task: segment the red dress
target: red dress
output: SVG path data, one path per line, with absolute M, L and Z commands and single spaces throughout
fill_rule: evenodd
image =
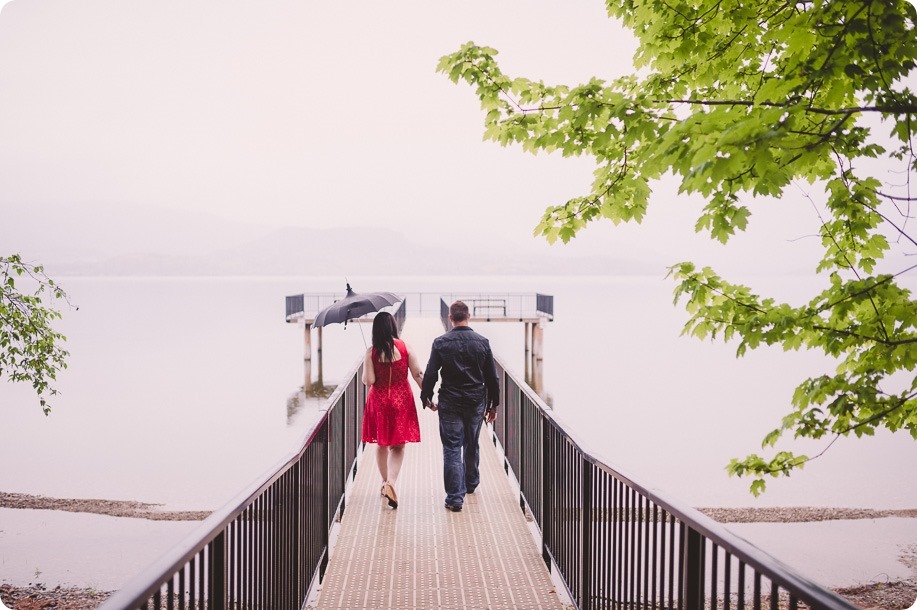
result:
M 394 344 L 402 358 L 391 363 L 380 362 L 377 350 L 373 347 L 372 360 L 375 376 L 375 382 L 370 388 L 365 406 L 362 430 L 362 438 L 364 442 L 376 443 L 382 446 L 398 445 L 410 442 L 420 442 L 419 424 L 414 396 L 408 380 L 408 351 L 403 341 L 395 339 Z

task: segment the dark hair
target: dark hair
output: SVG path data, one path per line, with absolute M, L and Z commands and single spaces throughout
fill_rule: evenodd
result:
M 450 307 L 450 316 L 453 322 L 463 322 L 469 318 L 469 308 L 463 301 L 455 301 Z
M 398 332 L 394 318 L 390 313 L 384 312 L 380 312 L 375 317 L 373 321 L 372 336 L 372 342 L 373 346 L 380 355 L 384 355 L 384 361 L 393 362 L 394 346 L 394 339 L 398 337 Z

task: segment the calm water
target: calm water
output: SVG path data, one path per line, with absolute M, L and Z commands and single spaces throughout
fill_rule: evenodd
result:
M 154 279 L 63 279 L 79 311 L 67 312 L 61 326 L 71 353 L 69 368 L 61 374 L 52 416 L 44 417 L 27 387 L 0 383 L 0 490 L 66 497 L 138 500 L 191 509 L 217 508 L 297 446 L 318 409 L 309 403 L 291 416 L 287 405 L 302 383 L 303 331 L 283 321 L 284 295 L 308 291 L 339 291 L 338 278 Z M 678 337 L 686 314 L 671 305 L 671 285 L 660 278 L 350 278 L 357 291 L 386 290 L 410 292 L 516 291 L 554 293 L 556 319 L 545 330 L 544 385 L 557 414 L 589 448 L 611 463 L 694 506 L 805 505 L 901 508 L 917 506 L 917 443 L 903 435 L 882 434 L 863 440 L 846 439 L 791 479 L 773 482 L 764 498 L 754 500 L 747 492 L 747 482 L 728 478 L 723 469 L 729 458 L 757 449 L 764 434 L 779 423 L 794 386 L 805 375 L 820 374 L 832 365 L 816 354 L 763 350 L 737 361 L 733 347 Z M 22 584 L 35 581 L 115 589 L 183 537 L 195 523 L 164 523 L 47 511 L 0 510 L 0 581 Z M 908 570 L 898 562 L 903 549 L 916 543 L 911 520 L 816 524 L 735 526 L 737 532 L 825 584 L 850 584 Z M 349 369 L 365 348 L 359 325 L 325 329 L 325 380 L 334 381 Z M 477 324 L 510 368 L 523 371 L 523 332 L 520 324 Z M 793 300 L 804 293 L 802 280 L 761 280 L 758 285 Z M 837 562 L 837 539 L 865 550 L 851 566 Z M 814 455 L 824 443 L 803 447 Z M 885 531 L 888 547 L 875 547 Z
M 298 327 L 283 323 L 284 295 L 301 292 L 340 290 L 338 278 L 68 279 L 63 282 L 80 310 L 67 312 L 61 326 L 71 353 L 69 368 L 61 375 L 52 416 L 44 418 L 27 387 L 0 383 L 0 429 L 7 431 L 0 446 L 0 490 L 63 497 L 133 499 L 195 509 L 216 508 L 296 446 L 315 413 L 310 404 L 290 420 L 286 402 L 302 383 L 302 335 Z M 816 354 L 762 350 L 736 360 L 733 346 L 678 337 L 686 314 L 671 304 L 671 284 L 660 278 L 420 278 L 350 278 L 357 291 L 538 291 L 555 295 L 556 320 L 545 329 L 545 386 L 557 413 L 591 449 L 612 463 L 695 506 L 730 505 L 817 505 L 883 507 L 917 507 L 917 443 L 904 435 L 881 434 L 864 440 L 842 439 L 828 453 L 791 478 L 772 482 L 765 497 L 756 501 L 746 492 L 748 482 L 727 477 L 723 468 L 730 458 L 758 449 L 762 436 L 778 423 L 801 376 L 829 371 L 831 364 Z M 342 375 L 361 353 L 364 344 L 359 325 L 325 329 L 325 380 Z M 523 370 L 523 332 L 520 324 L 493 323 L 477 325 L 512 369 Z M 760 285 L 792 299 L 804 293 L 802 279 L 760 280 Z M 826 443 L 790 445 L 815 455 Z

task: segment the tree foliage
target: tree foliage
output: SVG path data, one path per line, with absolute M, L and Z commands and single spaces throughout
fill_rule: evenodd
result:
M 503 75 L 493 49 L 469 43 L 440 60 L 437 70 L 473 86 L 485 113 L 485 138 L 524 149 L 594 157 L 597 165 L 589 192 L 547 209 L 535 231 L 550 241 L 567 241 L 591 221 L 640 222 L 649 206 L 653 182 L 668 173 L 679 179 L 681 193 L 699 193 L 707 202 L 695 226 L 723 244 L 748 225 L 754 199 L 776 198 L 806 182 L 824 252 L 815 269 L 825 287 L 802 307 L 794 307 L 722 279 L 714 270 L 683 261 L 670 267 L 677 302 L 683 301 L 691 316 L 683 331 L 690 335 L 738 341 L 738 355 L 763 345 L 780 345 L 786 350 L 817 349 L 839 360 L 836 370 L 803 381 L 792 396 L 792 410 L 761 445 L 771 448 L 784 433 L 810 438 L 872 435 L 879 426 L 917 436 L 917 304 L 898 279 L 916 266 L 879 274 L 876 265 L 894 248 L 913 254 L 917 243 L 908 232 L 917 160 L 913 142 L 917 119 L 917 97 L 906 85 L 917 59 L 916 10 L 906 0 L 759 0 L 607 0 L 607 12 L 634 32 L 640 44 L 633 63 L 641 72 L 606 82 L 597 78 L 574 87 Z M 788 475 L 812 458 L 783 450 L 768 458 L 753 454 L 728 464 L 730 474 L 755 476 L 751 489 L 756 495 L 765 489 L 764 476 Z
M 51 411 L 48 397 L 58 393 L 52 385 L 58 371 L 67 367 L 66 358 L 70 354 L 61 347 L 66 338 L 52 328 L 52 323 L 61 317 L 61 313 L 45 304 L 48 299 L 66 299 L 67 295 L 56 283 L 45 274 L 42 267 L 24 262 L 18 254 L 7 257 L 0 257 L 0 378 L 5 377 L 12 382 L 30 382 L 36 393 L 41 407 L 46 415 Z

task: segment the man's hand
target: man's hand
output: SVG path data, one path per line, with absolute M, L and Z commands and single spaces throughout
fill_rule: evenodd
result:
M 492 406 L 488 408 L 485 412 L 484 419 L 486 423 L 491 423 L 495 421 L 497 415 L 496 408 Z
M 434 402 L 431 400 L 427 400 L 426 405 L 426 407 L 430 409 L 431 411 L 436 412 L 438 409 L 438 404 Z

